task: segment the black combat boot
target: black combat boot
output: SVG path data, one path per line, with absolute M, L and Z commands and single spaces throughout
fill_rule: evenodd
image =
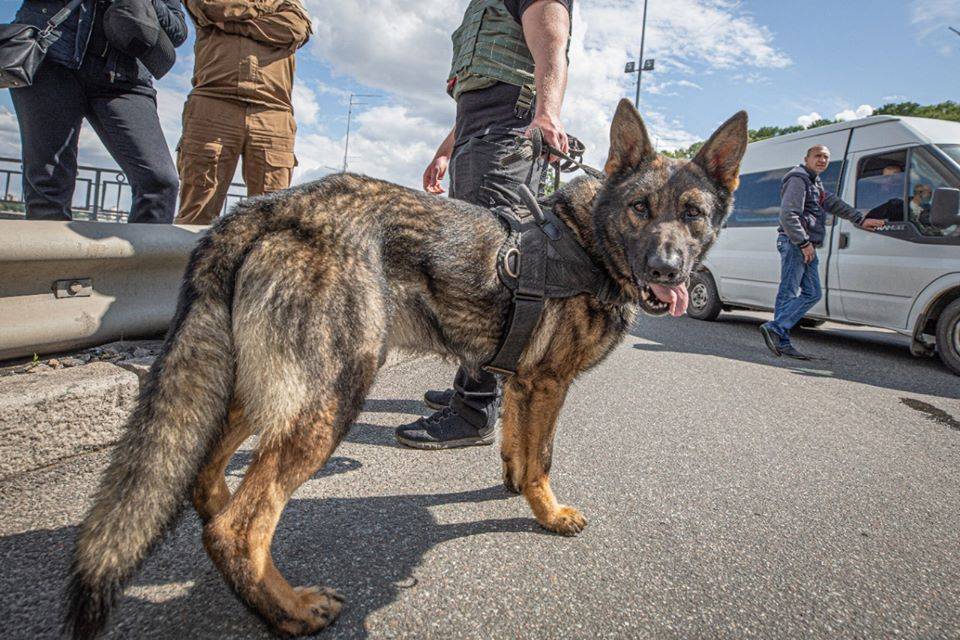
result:
M 396 437 L 399 443 L 409 447 L 424 449 L 446 449 L 494 444 L 496 437 L 496 426 L 499 419 L 500 399 L 496 376 L 482 371 L 478 379 L 470 378 L 462 368 L 455 379 L 454 392 L 448 403 L 431 416 L 423 417 L 412 423 L 402 425 L 396 429 Z
M 424 395 L 424 402 L 430 409 L 439 410 L 448 407 L 455 393 L 455 391 L 452 387 L 444 390 L 428 390 Z

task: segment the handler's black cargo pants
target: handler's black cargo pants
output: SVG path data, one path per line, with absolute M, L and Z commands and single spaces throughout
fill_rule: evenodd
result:
M 500 159 L 516 150 L 516 140 L 523 130 L 511 131 L 506 130 L 468 139 L 455 147 L 449 167 L 451 197 L 489 208 L 520 203 L 516 187 L 525 182 L 534 194 L 539 194 L 548 165 L 543 158 L 533 167 L 529 161 L 520 161 L 505 167 L 500 166 Z M 462 367 L 457 373 L 454 383 L 455 392 L 450 407 L 479 430 L 495 424 L 499 411 L 499 393 L 497 376 L 482 370 L 476 378 L 470 376 Z

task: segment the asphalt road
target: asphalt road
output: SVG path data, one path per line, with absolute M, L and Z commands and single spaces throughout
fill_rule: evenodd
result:
M 278 566 L 294 584 L 328 583 L 347 596 L 346 610 L 322 638 L 946 638 L 960 635 L 960 380 L 935 360 L 914 360 L 902 338 L 873 330 L 837 327 L 801 332 L 796 344 L 824 359 L 802 365 L 768 355 L 757 330 L 758 316 L 725 314 L 717 323 L 646 318 L 605 363 L 575 384 L 560 419 L 552 478 L 559 499 L 582 509 L 591 523 L 578 538 L 563 538 L 538 529 L 524 501 L 501 489 L 499 456 L 495 446 L 447 452 L 421 452 L 396 448 L 391 428 L 426 411 L 417 399 L 428 385 L 444 385 L 453 367 L 425 357 L 383 372 L 355 429 L 325 468 L 299 490 L 282 518 L 274 547 Z M 42 639 L 54 635 L 68 550 L 106 454 L 96 453 L 0 484 L 0 637 Z M 109 638 L 266 638 L 270 636 L 230 593 L 200 547 L 198 521 L 192 511 L 140 571 L 113 616 Z M 229 470 L 231 484 L 237 482 L 250 458 L 249 446 L 236 456 Z

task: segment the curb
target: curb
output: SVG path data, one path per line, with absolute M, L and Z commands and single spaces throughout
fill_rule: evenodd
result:
M 127 417 L 136 405 L 140 387 L 155 357 L 133 357 L 113 363 L 101 361 L 63 369 L 46 368 L 29 374 L 0 377 L 0 482 L 21 474 L 57 464 L 71 458 L 112 446 L 121 436 Z M 417 354 L 391 352 L 381 370 L 397 366 L 424 357 Z
M 0 382 L 0 480 L 113 444 L 119 438 L 125 419 L 135 405 L 139 389 L 138 375 L 107 362 L 97 362 L 84 366 L 2 378 Z

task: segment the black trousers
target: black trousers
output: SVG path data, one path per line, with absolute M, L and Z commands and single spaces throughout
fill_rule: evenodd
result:
M 110 83 L 101 59 L 88 56 L 77 71 L 49 61 L 42 63 L 32 86 L 10 90 L 19 123 L 23 164 L 23 191 L 27 220 L 71 220 L 73 196 L 76 182 L 78 145 L 82 121 L 86 119 L 129 180 L 133 195 L 129 221 L 141 223 L 171 223 L 174 216 L 179 182 L 175 166 L 160 125 L 154 88 L 146 85 Z
M 500 159 L 515 150 L 516 137 L 523 131 L 503 131 L 470 138 L 455 148 L 449 165 L 450 181 L 450 197 L 487 207 L 516 204 L 520 202 L 516 190 L 520 183 L 526 183 L 534 194 L 539 194 L 547 169 L 545 158 L 532 167 L 531 162 L 519 162 L 506 167 L 500 166 Z M 450 404 L 456 412 L 478 428 L 495 423 L 499 410 L 499 393 L 497 376 L 482 370 L 477 377 L 472 377 L 461 367 L 458 371 L 454 382 L 455 394 Z

